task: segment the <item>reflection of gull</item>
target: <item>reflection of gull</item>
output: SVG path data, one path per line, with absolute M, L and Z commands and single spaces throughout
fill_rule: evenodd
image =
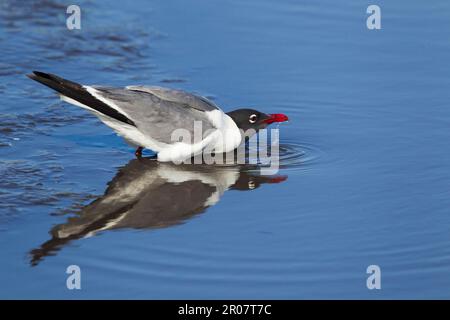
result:
M 158 162 L 151 159 L 143 158 L 130 161 L 125 167 L 121 168 L 115 177 L 109 184 L 105 194 L 83 208 L 77 216 L 68 219 L 66 223 L 58 225 L 51 229 L 52 239 L 42 244 L 40 248 L 31 251 L 31 262 L 34 266 L 45 256 L 53 254 L 64 245 L 73 240 L 94 235 L 102 231 L 123 228 L 145 229 L 152 228 L 163 228 L 181 223 L 217 203 L 224 192 L 229 189 L 242 190 L 249 190 L 257 188 L 261 183 L 277 183 L 285 180 L 286 176 L 264 176 L 258 175 L 257 171 L 243 171 L 249 167 L 223 167 L 203 165 L 176 165 Z

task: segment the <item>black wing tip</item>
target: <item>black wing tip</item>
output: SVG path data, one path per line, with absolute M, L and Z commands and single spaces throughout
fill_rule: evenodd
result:
M 55 76 L 51 74 L 38 71 L 32 71 L 32 73 L 26 74 L 26 76 L 32 79 L 41 78 L 51 79 L 55 77 Z
M 31 79 L 35 80 L 37 77 L 34 71 L 31 73 L 26 74 L 27 77 Z
M 107 116 L 136 127 L 136 123 L 110 106 L 99 100 L 88 92 L 79 84 L 59 77 L 55 75 L 38 71 L 32 71 L 32 73 L 26 74 L 26 76 L 51 88 L 63 95 L 75 100 L 90 107 Z
M 27 77 L 33 80 L 38 81 L 41 79 L 44 79 L 51 80 L 53 75 L 38 71 L 33 71 L 30 73 L 26 74 Z
M 49 75 L 49 74 L 43 72 L 37 71 L 32 71 L 33 74 L 37 76 L 46 77 L 50 76 Z

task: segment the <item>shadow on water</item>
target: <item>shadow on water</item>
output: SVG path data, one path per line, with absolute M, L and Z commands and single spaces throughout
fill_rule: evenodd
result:
M 207 165 L 176 165 L 169 163 L 161 163 L 152 158 L 133 159 L 125 166 L 119 169 L 115 177 L 108 183 L 108 187 L 103 195 L 81 209 L 76 216 L 69 218 L 65 223 L 54 226 L 50 231 L 52 238 L 30 252 L 31 258 L 30 264 L 34 266 L 47 256 L 55 255 L 57 251 L 74 240 L 92 236 L 108 230 L 129 228 L 136 229 L 146 229 L 165 228 L 180 224 L 203 212 L 218 202 L 225 191 L 232 190 L 245 191 L 255 189 L 266 183 L 279 183 L 287 179 L 287 176 L 279 175 L 264 176 L 260 174 L 257 166 L 234 166 L 222 167 Z

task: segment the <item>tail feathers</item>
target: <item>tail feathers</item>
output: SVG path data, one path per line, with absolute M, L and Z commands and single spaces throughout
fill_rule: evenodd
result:
M 37 71 L 33 71 L 33 73 L 27 75 L 28 77 L 53 89 L 63 96 L 76 101 L 78 103 L 114 119 L 128 124 L 134 126 L 136 126 L 134 122 L 118 111 L 111 106 L 91 95 L 86 89 L 86 88 L 79 84 L 62 78 L 52 74 L 49 74 Z

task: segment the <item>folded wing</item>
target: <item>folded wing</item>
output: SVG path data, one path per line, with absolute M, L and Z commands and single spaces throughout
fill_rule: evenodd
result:
M 202 132 L 216 128 L 210 117 L 208 112 L 215 111 L 221 112 L 219 108 L 204 98 L 193 95 L 179 90 L 175 90 L 156 87 L 138 87 L 134 86 L 125 88 L 117 88 L 94 86 L 85 88 L 95 97 L 115 109 L 126 115 L 126 117 L 132 121 L 140 132 L 156 140 L 160 143 L 172 144 L 171 136 L 174 130 L 179 129 L 185 129 L 193 138 L 195 122 L 197 121 L 197 127 L 200 123 Z

